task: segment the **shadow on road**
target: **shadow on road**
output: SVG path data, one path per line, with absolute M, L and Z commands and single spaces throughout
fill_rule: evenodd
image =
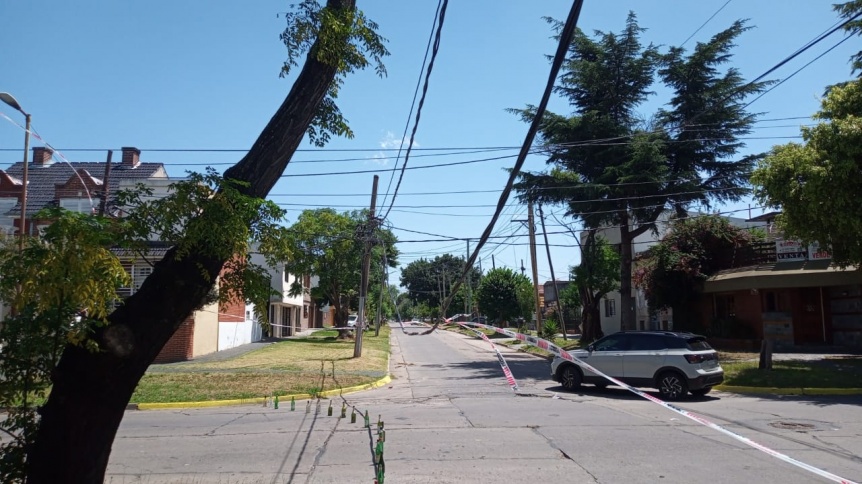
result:
M 642 400 L 646 402 L 647 400 L 623 388 L 615 386 L 609 386 L 603 389 L 589 384 L 585 384 L 575 391 L 568 391 L 559 385 L 547 387 L 547 391 L 557 393 L 561 395 L 578 396 L 584 396 L 613 399 L 618 400 Z M 704 402 L 721 400 L 719 396 L 709 394 L 701 397 L 697 397 L 690 395 L 683 399 L 676 402 L 685 402 L 689 401 Z M 656 391 L 642 389 L 647 393 L 657 398 L 662 399 L 661 395 Z

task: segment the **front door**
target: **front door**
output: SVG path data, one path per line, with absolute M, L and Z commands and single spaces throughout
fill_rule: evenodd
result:
M 824 343 L 826 340 L 825 327 L 824 323 L 825 319 L 825 313 L 822 305 L 821 290 L 818 286 L 813 288 L 799 288 L 797 297 L 792 311 L 794 339 L 794 343 L 798 345 L 803 344 Z

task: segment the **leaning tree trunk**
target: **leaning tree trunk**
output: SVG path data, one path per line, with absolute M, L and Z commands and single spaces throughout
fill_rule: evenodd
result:
M 93 353 L 76 346 L 67 346 L 52 377 L 53 386 L 47 402 L 40 410 L 41 419 L 35 443 L 28 453 L 28 484 L 103 483 L 114 437 L 134 389 L 146 370 L 175 331 L 192 312 L 204 303 L 225 261 L 195 252 L 178 259 L 174 250 L 169 252 L 155 267 L 138 292 L 108 317 L 109 324 L 92 335 L 100 350 Z M 303 137 L 336 74 L 336 67 L 318 61 L 310 55 L 287 97 L 246 156 L 225 173 L 225 177 L 250 182 L 243 190 L 250 196 L 265 197 L 278 180 Z M 355 0 L 328 0 L 327 8 L 355 8 Z

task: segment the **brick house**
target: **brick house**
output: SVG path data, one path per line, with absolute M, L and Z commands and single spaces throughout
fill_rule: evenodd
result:
M 673 330 L 673 315 L 671 310 L 655 311 L 648 307 L 643 291 L 633 285 L 631 295 L 635 317 L 634 328 L 623 328 L 621 321 L 621 307 L 624 301 L 619 291 L 612 291 L 605 295 L 600 304 L 600 319 L 603 332 L 609 334 L 625 329 L 632 330 Z M 632 252 L 635 262 L 631 268 L 635 271 L 638 254 L 643 253 L 663 239 L 672 226 L 675 216 L 674 211 L 664 211 L 655 222 L 655 230 L 649 230 L 637 236 L 632 242 Z M 619 250 L 621 242 L 621 235 L 618 227 L 608 227 L 598 229 L 597 234 L 605 239 L 613 247 Z M 762 227 L 766 225 L 764 221 L 756 219 L 747 220 L 743 218 L 723 216 L 731 225 L 742 228 Z M 697 212 L 688 212 L 688 217 L 696 217 L 705 215 Z M 587 231 L 582 231 L 580 235 L 582 245 L 585 241 Z
M 718 272 L 705 282 L 702 296 L 692 304 L 693 313 L 702 327 L 709 328 L 710 332 L 731 338 L 757 340 L 765 338 L 774 340 L 778 346 L 833 345 L 862 348 L 862 272 L 857 267 L 839 268 L 832 264 L 829 254 L 815 245 L 806 247 L 793 240 L 786 240 L 774 230 L 775 213 L 768 213 L 750 220 L 767 222 L 769 239 L 729 258 L 727 268 Z
M 59 206 L 68 210 L 89 213 L 97 211 L 101 197 L 115 195 L 118 190 L 141 183 L 153 189 L 155 197 L 168 194 L 168 186 L 176 180 L 170 179 L 162 163 L 144 163 L 140 161 L 140 150 L 132 147 L 123 147 L 120 163 L 91 162 L 56 163 L 53 159 L 53 150 L 45 147 L 33 147 L 33 160 L 28 165 L 27 216 L 26 233 L 36 235 L 40 227 L 51 222 L 32 218 L 36 213 L 47 206 Z M 156 362 L 178 361 L 213 352 L 218 349 L 219 309 L 217 304 L 211 304 L 193 313 L 182 325 L 163 349 Z M 15 235 L 20 229 L 20 201 L 22 190 L 23 163 L 19 162 L 0 172 L 0 234 Z M 162 258 L 169 248 L 166 243 L 153 242 L 148 253 L 143 255 L 121 250 L 114 251 L 133 281 L 129 288 L 121 288 L 117 291 L 121 297 L 127 297 L 134 293 L 152 271 L 152 263 Z M 6 315 L 7 309 L 0 304 L 0 319 Z

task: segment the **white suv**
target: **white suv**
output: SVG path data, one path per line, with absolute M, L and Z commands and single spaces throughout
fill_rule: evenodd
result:
M 703 396 L 723 381 L 724 373 L 719 363 L 717 353 L 706 341 L 705 337 L 689 333 L 658 331 L 637 331 L 633 332 L 620 332 L 606 336 L 589 345 L 588 349 L 571 351 L 572 356 L 582 360 L 602 372 L 632 386 L 657 388 L 664 399 L 673 400 L 681 398 L 689 392 L 696 396 Z M 551 377 L 567 390 L 575 390 L 583 383 L 591 383 L 602 389 L 610 384 L 608 380 L 573 363 L 556 356 L 551 363 Z

